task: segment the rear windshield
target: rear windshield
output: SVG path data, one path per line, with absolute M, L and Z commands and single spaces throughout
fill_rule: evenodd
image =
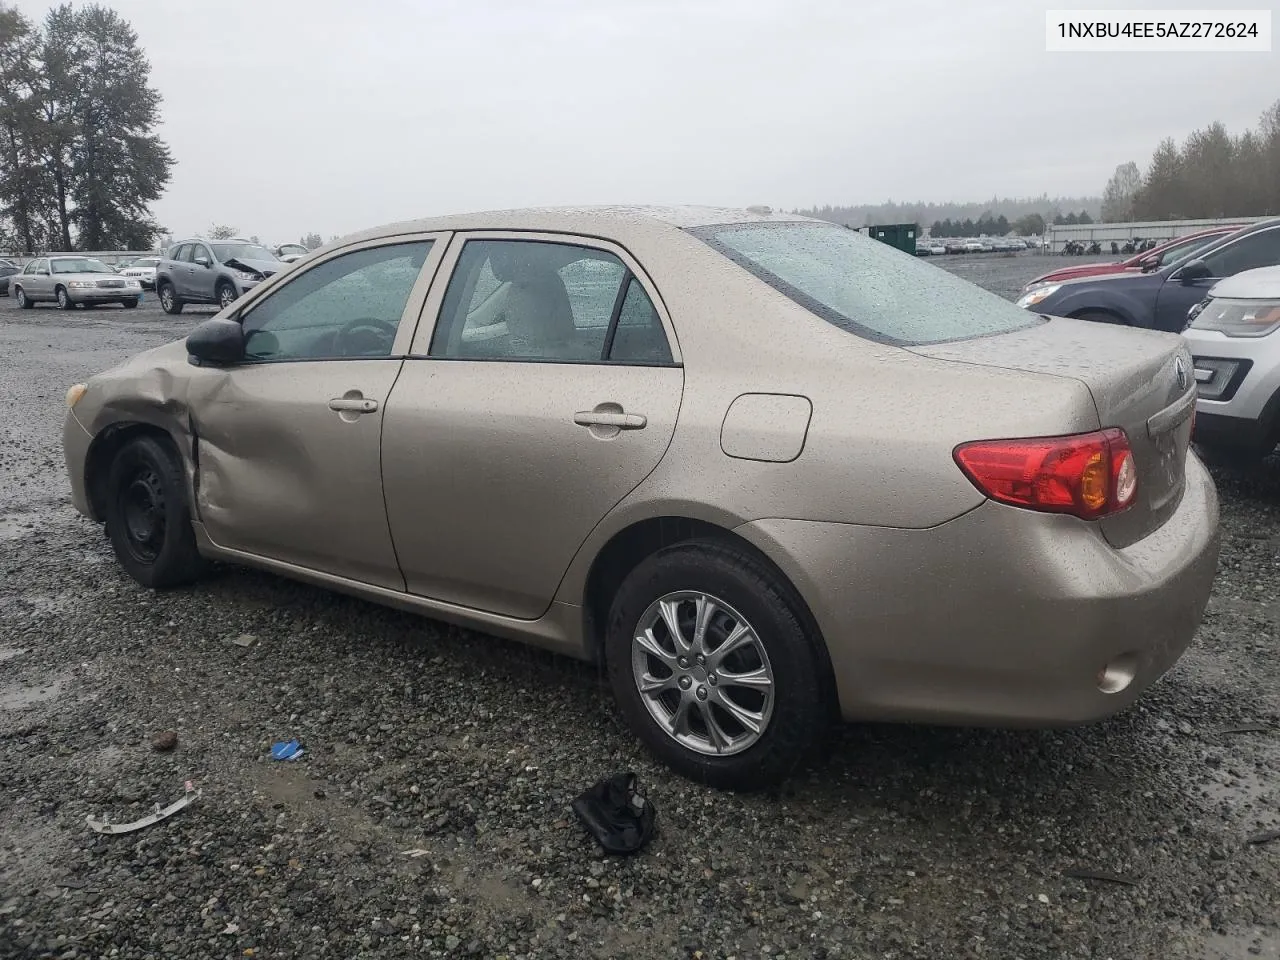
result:
M 831 224 L 787 223 L 719 225 L 697 228 L 691 232 L 795 302 L 844 330 L 875 341 L 903 345 L 929 344 L 1000 334 L 1044 322 L 1040 318 L 1006 300 L 921 259 L 849 229 Z

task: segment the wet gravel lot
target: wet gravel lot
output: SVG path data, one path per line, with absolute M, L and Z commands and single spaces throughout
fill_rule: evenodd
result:
M 1280 958 L 1280 842 L 1247 842 L 1280 824 L 1280 515 L 1280 462 L 1246 472 L 1214 468 L 1223 504 L 1224 546 L 1215 593 L 1193 649 L 1135 708 L 1103 724 L 1069 731 L 1000 732 L 897 726 L 854 726 L 838 734 L 828 761 L 772 794 L 734 795 L 706 790 L 658 768 L 625 732 L 594 669 L 258 573 L 228 568 L 198 587 L 154 595 L 124 578 L 101 532 L 71 510 L 59 443 L 65 387 L 142 349 L 184 334 L 201 315 L 163 316 L 152 298 L 138 311 L 21 312 L 0 304 L 0 957 L 549 957 Z M 659 837 L 630 860 L 603 859 L 568 811 L 569 800 L 601 775 L 632 768 L 659 811 Z M 938 263 L 1007 296 L 1063 258 L 995 256 L 939 259 Z M 191 807 L 140 833 L 102 838 L 84 825 L 88 814 L 130 821 L 180 797 L 188 779 L 203 792 Z M 272 741 L 299 737 L 306 755 L 286 764 L 267 758 Z M 156 753 L 150 742 L 161 730 L 177 731 L 176 749 Z

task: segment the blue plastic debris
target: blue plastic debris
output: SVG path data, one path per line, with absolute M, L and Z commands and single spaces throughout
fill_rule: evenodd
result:
M 302 756 L 304 752 L 296 738 L 286 742 L 279 742 L 273 745 L 271 749 L 272 758 L 276 760 L 294 760 Z

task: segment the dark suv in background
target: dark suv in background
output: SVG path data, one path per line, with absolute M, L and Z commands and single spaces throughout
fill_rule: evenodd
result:
M 156 290 L 165 313 L 179 314 L 186 303 L 212 303 L 224 308 L 249 289 L 288 266 L 262 245 L 243 239 L 219 240 L 192 238 L 173 244 L 156 266 Z
M 1206 298 L 1210 288 L 1220 280 L 1251 269 L 1280 265 L 1280 218 L 1249 225 L 1148 274 L 1120 274 L 1053 283 L 1026 292 L 1017 305 L 1041 314 L 1071 317 L 1180 333 L 1188 323 L 1188 310 Z

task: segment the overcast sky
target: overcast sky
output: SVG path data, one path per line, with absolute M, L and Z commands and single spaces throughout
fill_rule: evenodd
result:
M 1280 93 L 1280 54 L 1046 54 L 1044 11 L 1073 5 L 1032 0 L 489 0 L 115 0 L 109 4 L 131 21 L 152 64 L 152 82 L 164 95 L 162 134 L 177 161 L 168 191 L 154 209 L 160 222 L 178 235 L 201 231 L 215 221 L 278 243 L 315 229 L 326 237 L 389 221 L 443 213 L 549 203 L 672 202 L 793 207 L 815 204 L 1099 193 L 1117 164 L 1131 159 L 1143 166 L 1157 142 L 1221 119 L 1233 133 L 1250 126 Z M 1092 0 L 1073 6 L 1121 9 L 1160 5 Z M 40 19 L 51 4 L 17 0 L 27 15 Z

